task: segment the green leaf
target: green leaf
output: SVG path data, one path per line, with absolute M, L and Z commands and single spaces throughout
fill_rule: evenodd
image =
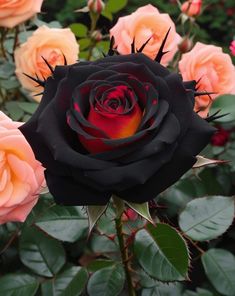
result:
M 116 264 L 114 261 L 110 260 L 100 259 L 98 259 L 93 261 L 88 264 L 87 268 L 89 272 L 95 272 L 101 269 L 112 266 Z
M 115 296 L 120 295 L 121 292 L 123 288 L 125 280 L 125 276 L 124 271 L 121 265 L 118 264 L 111 267 L 104 268 L 94 273 L 91 277 L 88 283 L 88 288 L 87 286 L 89 296 Z
M 41 287 L 42 296 L 46 296 L 50 295 L 51 296 L 77 296 L 81 295 L 85 288 L 88 278 L 88 274 L 86 270 L 85 269 L 78 266 L 73 266 L 68 268 L 64 271 L 56 276 L 56 278 L 52 280 L 49 280 L 43 283 Z
M 89 222 L 89 232 L 90 234 L 92 230 L 96 223 L 105 211 L 106 211 L 108 204 L 100 206 L 87 206 L 87 211 Z
M 34 114 L 34 113 L 38 107 L 38 104 L 37 103 L 29 102 L 17 102 L 18 106 L 25 112 L 31 115 Z
M 142 268 L 152 277 L 161 281 L 181 281 L 187 279 L 188 268 L 189 262 L 189 255 L 186 243 L 177 231 L 173 228 L 166 224 L 159 224 L 155 227 L 149 223 L 146 228 L 138 231 L 135 238 L 134 245 L 134 252 Z
M 116 243 L 112 240 L 105 236 L 101 235 L 93 234 L 91 237 L 90 242 L 92 251 L 95 253 L 102 253 L 102 254 L 106 253 L 110 253 L 117 252 L 118 250 Z
M 17 102 L 13 101 L 9 101 L 11 102 L 6 102 L 5 105 L 6 110 L 8 111 L 9 115 L 12 120 L 16 120 L 16 121 L 21 119 L 23 117 L 24 113 L 24 111 L 18 106 Z
M 20 87 L 20 84 L 18 80 L 14 79 L 14 76 L 12 79 L 4 80 L 0 80 L 0 87 L 4 89 L 9 90 L 15 89 Z
M 127 4 L 127 0 L 108 0 L 108 1 L 105 6 L 105 10 L 112 13 L 115 13 L 119 11 L 124 8 Z
M 35 278 L 30 275 L 26 274 L 8 274 L 0 278 L 0 296 L 33 296 L 36 294 L 39 284 Z
M 86 49 L 90 46 L 91 40 L 87 38 L 83 38 L 79 40 L 79 46 L 80 52 L 85 50 Z M 81 54 L 79 54 L 79 57 L 81 57 Z
M 68 206 L 68 207 L 56 205 L 44 212 L 44 214 L 39 217 L 36 222 L 36 225 L 53 237 L 59 240 L 70 242 L 74 242 L 85 235 L 87 231 L 88 225 L 88 221 L 86 217 L 82 213 L 80 207 L 76 207 Z
M 12 63 L 7 61 L 3 63 L 0 62 L 0 79 L 3 78 L 3 79 L 7 79 L 13 75 L 15 71 L 15 65 Z
M 223 95 L 218 97 L 213 103 L 210 112 L 210 114 L 212 114 L 217 111 L 221 109 L 221 114 L 227 114 L 227 113 L 229 114 L 225 116 L 215 120 L 218 122 L 224 123 L 227 122 L 235 121 L 235 103 L 234 105 L 235 99 L 235 95 L 230 95 L 226 94 L 228 95 Z
M 47 277 L 52 277 L 59 272 L 65 263 L 65 253 L 61 243 L 50 237 L 35 227 L 28 227 L 23 230 L 20 240 L 19 249 L 19 253 L 22 263 L 32 270 L 37 274 Z
M 100 14 L 111 21 L 113 20 L 113 16 L 111 12 L 106 9 L 105 9 L 101 12 L 102 13 Z
M 200 241 L 209 240 L 217 237 L 225 232 L 232 223 L 234 215 L 234 197 L 216 196 L 211 196 L 209 197 L 198 198 L 189 202 L 186 207 L 182 212 L 179 217 L 179 223 L 180 227 L 185 234 L 191 238 L 195 240 Z
M 156 282 L 155 286 L 150 288 L 144 289 L 142 291 L 141 296 L 182 296 L 182 287 L 179 283 L 173 284 L 174 283 L 165 284 L 167 283 Z
M 204 269 L 207 276 L 217 291 L 223 295 L 230 296 L 234 296 L 235 290 L 235 258 L 233 254 L 228 251 L 221 249 L 211 249 L 202 255 L 204 256 L 201 257 Z
M 198 289 L 197 287 L 196 292 L 187 290 L 183 293 L 183 296 L 213 296 L 215 295 L 211 292 L 207 290 L 199 288 Z
M 153 221 L 149 211 L 149 206 L 148 202 L 142 203 L 143 204 L 138 204 L 130 202 L 125 201 L 126 204 L 141 216 L 145 219 L 149 221 L 150 223 L 154 224 L 154 221 Z
M 84 24 L 78 23 L 74 23 L 70 25 L 70 28 L 77 38 L 78 37 L 87 37 L 88 29 Z

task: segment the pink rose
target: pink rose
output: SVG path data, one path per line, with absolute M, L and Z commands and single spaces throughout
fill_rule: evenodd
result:
M 230 47 L 229 47 L 232 55 L 235 56 L 235 40 L 233 40 L 230 45 Z
M 72 64 L 76 62 L 78 58 L 79 48 L 78 44 L 74 35 L 70 29 L 49 28 L 46 26 L 42 26 L 37 29 L 28 39 L 25 43 L 21 44 L 19 48 L 16 49 L 14 54 L 16 67 L 16 74 L 23 87 L 33 93 L 39 93 L 44 89 L 41 87 L 36 87 L 37 84 L 22 73 L 35 77 L 36 74 L 42 80 L 51 75 L 51 71 L 42 58 L 46 59 L 53 69 L 57 65 L 64 65 L 66 58 L 67 64 Z M 35 98 L 38 102 L 41 97 L 36 96 Z
M 122 54 L 129 54 L 131 51 L 131 44 L 135 38 L 135 46 L 137 50 L 151 37 L 148 43 L 142 52 L 152 59 L 154 59 L 169 28 L 171 29 L 164 48 L 164 51 L 170 51 L 164 55 L 162 59 L 162 64 L 167 65 L 173 58 L 177 50 L 177 47 L 181 39 L 181 37 L 176 33 L 176 29 L 174 24 L 169 15 L 164 13 L 160 13 L 157 8 L 156 8 L 150 4 L 145 6 L 138 8 L 135 12 L 130 15 L 124 17 L 120 17 L 117 23 L 110 31 L 110 35 L 115 37 L 115 46 L 117 46 L 117 50 Z
M 222 48 L 212 45 L 208 45 L 201 43 L 197 42 L 193 49 L 189 52 L 182 55 L 182 59 L 179 63 L 179 69 L 185 81 L 190 80 L 194 80 L 198 81 L 198 91 L 205 92 L 203 91 L 216 93 L 211 95 L 203 95 L 196 97 L 195 107 L 195 111 L 198 112 L 201 117 L 206 117 L 209 111 L 209 109 L 214 99 L 218 96 L 222 94 L 227 94 L 232 93 L 235 83 L 235 69 L 231 59 L 228 54 L 223 53 Z
M 32 149 L 24 137 L 18 129 L 18 127 L 22 124 L 18 122 L 14 122 L 2 112 L 0 112 L 0 224 L 12 221 L 18 221 L 23 222 L 33 207 L 37 203 L 39 191 L 44 183 L 44 175 L 42 166 L 35 158 Z
M 191 17 L 194 17 L 199 15 L 201 11 L 202 4 L 202 0 L 189 0 L 191 1 L 187 1 L 182 4 L 181 9 L 182 12 Z
M 3 27 L 12 28 L 21 23 L 29 19 L 34 15 L 39 12 L 40 12 L 43 0 L 1 0 L 0 3 L 0 27 L 2 26 Z

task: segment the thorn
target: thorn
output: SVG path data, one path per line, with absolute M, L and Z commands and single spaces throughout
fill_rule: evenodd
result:
M 64 63 L 65 67 L 67 64 L 67 60 L 64 54 L 63 53 Z M 53 71 L 54 71 L 54 70 L 53 69 Z
M 36 78 L 29 75 L 25 73 L 23 73 L 25 76 L 34 81 L 37 83 L 38 83 L 39 86 L 45 87 L 45 81 L 43 81 L 37 78 L 39 77 L 37 75 Z
M 36 96 L 34 97 L 38 96 L 43 95 L 44 92 L 39 93 L 32 96 Z
M 208 122 L 211 122 L 218 119 L 226 116 L 230 114 L 231 113 L 229 113 L 218 115 L 217 114 L 221 112 L 221 109 L 219 109 L 219 110 L 215 112 L 215 113 L 211 115 L 204 119 Z
M 41 57 L 44 61 L 50 70 L 53 76 L 54 72 L 54 69 L 53 68 L 46 59 L 42 56 Z
M 149 37 L 145 43 L 139 48 L 141 49 L 137 49 L 137 51 L 138 53 L 143 51 L 143 50 L 150 40 L 151 40 L 152 36 L 150 37 Z
M 159 63 L 160 63 L 162 58 L 165 54 L 169 52 L 169 51 L 164 52 L 163 50 L 169 34 L 171 29 L 171 27 L 170 27 L 167 32 L 163 40 L 159 50 L 155 58 L 155 61 Z
M 208 96 L 212 94 L 218 94 L 214 92 L 195 92 L 194 94 L 195 98 L 197 96 L 205 95 L 209 95 Z
M 110 40 L 110 43 L 108 52 L 107 56 L 113 56 L 115 52 L 113 49 L 114 43 L 115 45 L 115 39 L 113 35 Z
M 132 43 L 131 44 L 131 53 L 135 53 L 135 38 L 134 38 Z

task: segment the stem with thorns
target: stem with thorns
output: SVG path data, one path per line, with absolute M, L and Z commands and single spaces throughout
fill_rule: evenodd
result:
M 129 246 L 125 245 L 125 242 L 123 230 L 123 224 L 121 218 L 122 214 L 118 214 L 115 220 L 116 229 L 118 241 L 122 259 L 122 261 L 124 268 L 127 282 L 128 288 L 128 295 L 131 296 L 136 296 L 136 294 L 133 285 L 132 278 L 130 273 L 131 269 L 130 262 L 130 258 L 131 258 L 128 253 L 128 247 Z M 118 203 L 115 202 L 116 197 L 115 196 L 114 202 L 116 205 L 117 207 Z

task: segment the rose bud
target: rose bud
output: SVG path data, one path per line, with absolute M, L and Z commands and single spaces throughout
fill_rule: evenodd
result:
M 94 41 L 99 42 L 101 41 L 103 37 L 101 32 L 99 30 L 95 30 L 92 34 L 91 37 Z
M 161 192 L 177 181 L 181 176 L 193 166 L 199 153 L 210 141 L 211 137 L 215 130 L 209 123 L 194 112 L 195 81 L 183 82 L 180 74 L 172 73 L 159 63 L 163 54 L 162 49 L 156 53 L 156 61 L 141 53 L 135 53 L 128 55 L 115 55 L 111 45 L 108 56 L 96 61 L 88 61 L 66 66 L 57 66 L 52 76 L 47 79 L 43 96 L 38 109 L 26 124 L 19 127 L 31 145 L 37 157 L 42 163 L 46 169 L 45 174 L 49 190 L 57 203 L 67 205 L 96 205 L 107 204 L 111 197 L 115 195 L 124 200 L 136 203 L 142 203 L 153 199 Z
M 214 146 L 225 146 L 225 144 L 229 141 L 230 133 L 230 132 L 221 127 L 218 127 L 218 129 L 216 133 L 212 136 L 211 140 L 211 144 Z
M 91 12 L 97 14 L 102 14 L 100 13 L 104 10 L 105 6 L 104 2 L 101 0 L 90 0 L 87 2 L 87 6 Z
M 235 68 L 229 55 L 230 54 L 223 53 L 222 48 L 212 45 L 207 45 L 199 42 L 198 41 L 192 50 L 182 55 L 182 57 L 179 63 L 179 69 L 182 75 L 184 80 L 193 80 L 197 81 L 197 90 L 202 93 L 204 92 L 208 92 L 211 94 L 199 95 L 196 97 L 194 110 L 201 116 L 205 118 L 208 114 L 210 108 L 213 102 L 219 95 L 233 93 L 234 91 L 234 86 Z
M 235 56 L 235 41 L 234 39 L 231 43 L 230 47 L 229 47 L 232 55 Z
M 184 37 L 178 46 L 179 50 L 181 53 L 185 53 L 189 51 L 192 48 L 193 44 L 191 39 L 187 37 L 185 37 L 185 39 Z
M 181 7 L 181 10 L 182 12 L 190 17 L 194 17 L 198 16 L 201 12 L 202 2 L 201 0 L 190 0 L 185 2 L 184 2 Z

